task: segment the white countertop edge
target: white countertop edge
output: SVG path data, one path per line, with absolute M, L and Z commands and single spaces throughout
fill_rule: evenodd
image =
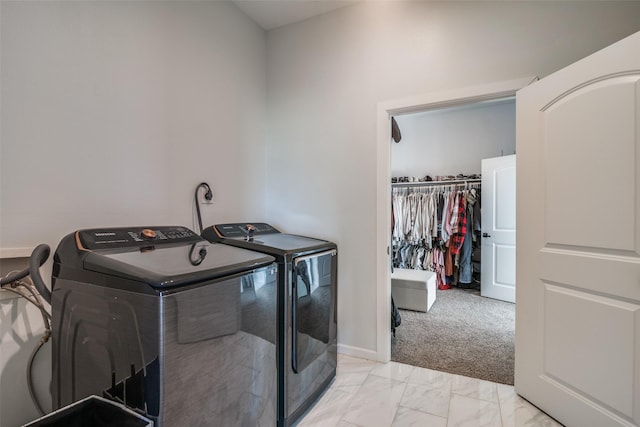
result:
M 34 248 L 24 247 L 22 248 L 0 248 L 0 259 L 17 258 L 26 258 L 30 257 L 31 253 L 32 253 Z

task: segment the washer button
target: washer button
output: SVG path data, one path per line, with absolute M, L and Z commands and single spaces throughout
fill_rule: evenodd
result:
M 143 229 L 141 232 L 141 236 L 146 239 L 155 239 L 156 237 L 157 236 L 155 231 L 150 229 Z

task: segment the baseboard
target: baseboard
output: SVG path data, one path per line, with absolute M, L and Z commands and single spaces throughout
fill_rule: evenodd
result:
M 351 346 L 343 344 L 338 344 L 338 353 L 354 357 L 375 361 L 380 361 L 377 352 L 370 350 L 358 347 Z

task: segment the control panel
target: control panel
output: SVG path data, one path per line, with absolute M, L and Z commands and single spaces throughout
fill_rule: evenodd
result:
M 250 236 L 255 236 L 269 234 L 280 233 L 279 231 L 270 225 L 265 223 L 230 223 L 228 224 L 218 224 L 214 226 L 218 235 L 224 238 L 234 238 Z
M 131 227 L 100 229 L 79 230 L 77 233 L 77 243 L 79 249 L 95 250 L 104 249 L 112 249 L 134 247 L 145 247 L 162 245 L 164 244 L 198 242 L 204 240 L 187 227 L 175 226 L 163 226 L 161 227 Z

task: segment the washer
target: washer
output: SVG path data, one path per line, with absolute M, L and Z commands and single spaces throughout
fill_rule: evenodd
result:
M 210 241 L 247 249 L 274 256 L 278 266 L 278 426 L 290 426 L 310 407 L 335 377 L 337 361 L 337 346 L 336 342 L 337 328 L 337 247 L 335 243 L 296 235 L 282 233 L 267 223 L 231 223 L 214 225 L 205 229 L 201 235 Z
M 54 410 L 93 394 L 116 400 L 154 420 L 155 425 L 162 427 L 208 425 L 274 426 L 277 416 L 276 324 L 277 266 L 271 256 L 225 245 L 209 243 L 187 228 L 177 226 L 156 227 L 103 228 L 77 231 L 63 238 L 55 253 L 52 283 L 53 370 L 52 389 Z

